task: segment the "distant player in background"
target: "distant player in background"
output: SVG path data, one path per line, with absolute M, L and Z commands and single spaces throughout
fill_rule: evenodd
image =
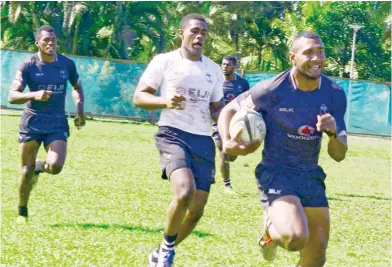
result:
M 244 79 L 235 73 L 237 62 L 236 58 L 232 56 L 225 56 L 222 61 L 221 67 L 225 78 L 223 85 L 223 90 L 225 105 L 232 101 L 236 97 L 242 93 L 249 90 L 249 83 Z M 215 141 L 215 143 L 220 152 L 220 169 L 224 184 L 225 184 L 225 193 L 234 193 L 231 183 L 230 176 L 230 162 L 234 162 L 237 157 L 228 155 L 222 151 L 222 142 L 218 132 L 216 122 L 213 127 L 213 133 L 212 135 Z
M 223 80 L 222 72 L 219 66 L 201 53 L 207 36 L 208 27 L 204 17 L 196 14 L 189 14 L 182 19 L 180 25 L 181 48 L 155 57 L 150 63 L 141 78 L 134 95 L 133 103 L 137 106 L 148 110 L 163 109 L 158 123 L 159 129 L 155 136 L 156 145 L 159 151 L 163 179 L 169 179 L 174 196 L 172 201 L 169 205 L 163 241 L 158 247 L 148 258 L 149 266 L 168 267 L 173 266 L 174 248 L 191 233 L 202 216 L 207 202 L 211 185 L 214 181 L 215 147 L 211 135 L 211 117 L 216 121 L 220 111 L 224 105 L 222 88 Z M 159 96 L 154 95 L 159 92 Z
M 326 252 L 329 235 L 330 223 L 329 211 L 324 182 L 326 175 L 318 163 L 323 132 L 328 136 L 328 153 L 332 159 L 340 163 L 345 157 L 347 149 L 347 137 L 344 116 L 346 108 L 346 96 L 340 87 L 323 74 L 325 55 L 323 42 L 318 35 L 312 32 L 304 32 L 297 35 L 293 41 L 290 57 L 293 67 L 270 79 L 262 81 L 227 105 L 220 114 L 218 124 L 223 143 L 224 151 L 232 155 L 245 155 L 253 151 L 253 147 L 240 142 L 238 137 L 231 137 L 229 133 L 229 122 L 236 112 L 241 109 L 252 109 L 262 114 L 265 121 L 267 130 L 261 163 L 256 167 L 256 175 L 261 201 L 265 210 L 265 220 L 263 229 L 259 242 L 265 260 L 272 261 L 276 256 L 278 245 L 290 251 L 299 251 L 300 259 L 297 266 L 306 267 L 323 266 L 326 260 Z
M 27 223 L 28 213 L 27 205 L 32 188 L 37 183 L 39 173 L 47 173 L 55 175 L 61 172 L 66 158 L 67 142 L 69 135 L 69 127 L 65 112 L 65 102 L 67 82 L 70 81 L 73 87 L 72 95 L 77 108 L 77 115 L 74 122 L 78 129 L 85 125 L 83 106 L 84 97 L 80 79 L 74 61 L 56 52 L 57 39 L 54 29 L 48 25 L 43 25 L 35 33 L 35 43 L 38 49 L 38 53 L 31 56 L 22 63 L 11 86 L 8 99 L 11 104 L 26 104 L 19 128 L 19 138 L 21 158 L 21 174 L 18 185 L 18 223 Z M 46 161 L 36 161 L 36 157 L 42 142 L 47 153 Z M 25 86 L 28 85 L 30 92 L 24 93 Z

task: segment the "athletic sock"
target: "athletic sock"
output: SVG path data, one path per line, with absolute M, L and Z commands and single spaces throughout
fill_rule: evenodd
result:
M 28 210 L 27 206 L 18 206 L 18 212 L 19 216 L 28 217 Z
M 223 179 L 223 181 L 225 185 L 225 187 L 231 187 L 231 183 L 230 178 L 227 178 Z
M 164 234 L 164 239 L 161 248 L 164 251 L 169 251 L 174 250 L 175 242 L 177 238 L 178 234 L 176 234 L 172 236 L 170 236 L 165 233 Z

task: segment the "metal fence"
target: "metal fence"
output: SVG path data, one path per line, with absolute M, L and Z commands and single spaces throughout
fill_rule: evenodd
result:
M 81 77 L 85 94 L 85 111 L 94 115 L 132 118 L 145 120 L 150 119 L 151 113 L 133 106 L 132 102 L 133 94 L 139 79 L 145 68 L 146 64 L 131 64 L 127 62 L 72 56 Z M 391 97 L 391 84 L 366 81 L 332 78 L 336 83 L 344 89 L 348 101 L 347 105 L 346 120 L 348 132 L 361 134 L 384 135 L 391 136 L 391 114 L 392 110 Z M 7 100 L 9 89 L 18 68 L 22 61 L 33 53 L 1 50 L 1 108 L 23 108 L 23 105 L 10 105 Z M 245 75 L 251 86 L 261 80 L 267 79 L 277 74 L 263 73 L 254 73 Z M 74 113 L 75 107 L 71 99 L 71 94 L 67 93 L 67 98 L 70 111 Z

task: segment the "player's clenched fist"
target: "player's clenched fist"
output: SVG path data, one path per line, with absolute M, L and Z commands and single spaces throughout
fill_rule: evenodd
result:
M 179 94 L 175 94 L 170 98 L 168 100 L 166 106 L 168 109 L 176 109 L 181 110 L 183 109 L 182 104 L 186 99 L 185 98 L 185 97 Z
M 318 115 L 317 116 L 317 120 L 318 120 L 316 125 L 317 131 L 321 132 L 324 131 L 328 133 L 336 133 L 336 123 L 334 118 L 331 114 L 327 113 L 328 114 Z
M 75 117 L 74 122 L 75 127 L 79 130 L 80 129 L 86 124 L 84 115 L 77 115 L 79 116 Z
M 52 93 L 52 91 L 48 90 L 42 90 L 34 92 L 34 99 L 38 101 L 48 101 L 48 100 L 50 97 Z

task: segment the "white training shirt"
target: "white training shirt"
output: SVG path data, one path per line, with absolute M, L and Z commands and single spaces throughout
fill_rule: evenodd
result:
M 219 102 L 223 97 L 223 74 L 220 67 L 207 57 L 203 56 L 201 61 L 192 61 L 182 57 L 179 49 L 167 53 L 158 55 L 154 57 L 140 79 L 149 86 L 159 92 L 161 96 L 168 98 L 172 96 L 177 92 L 186 98 L 183 104 L 183 110 L 171 109 L 163 109 L 158 124 L 160 126 L 169 126 L 194 134 L 207 136 L 211 136 L 211 129 L 212 121 L 210 111 L 210 102 Z

